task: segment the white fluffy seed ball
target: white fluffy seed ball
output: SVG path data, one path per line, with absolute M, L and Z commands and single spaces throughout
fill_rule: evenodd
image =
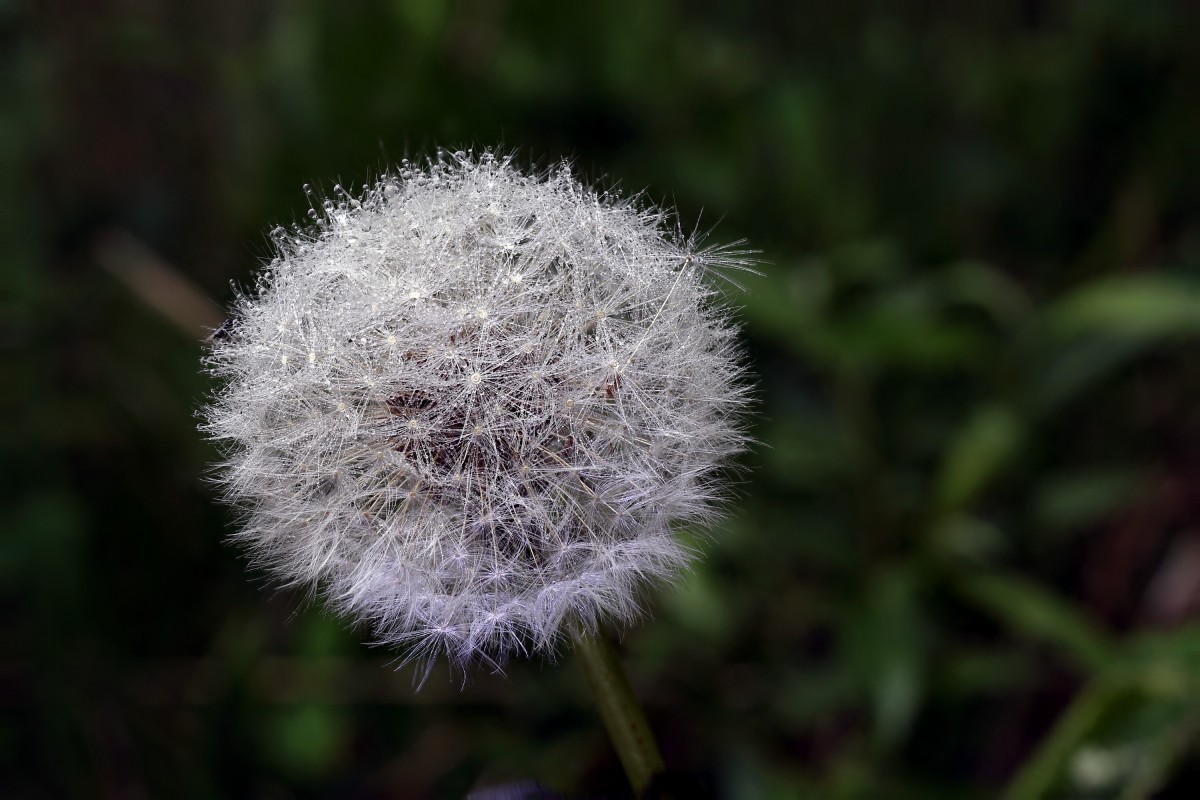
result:
M 245 518 L 236 538 L 284 583 L 318 588 L 338 611 L 370 625 L 381 643 L 407 646 L 408 657 L 448 656 L 457 664 L 483 659 L 499 665 L 512 652 L 551 651 L 568 621 L 592 631 L 603 622 L 628 622 L 639 614 L 639 596 L 647 583 L 672 578 L 694 555 L 673 537 L 674 525 L 709 523 L 727 490 L 729 458 L 747 443 L 740 416 L 747 396 L 732 323 L 707 275 L 716 267 L 746 267 L 745 250 L 704 248 L 669 226 L 671 216 L 660 209 L 594 192 L 573 178 L 566 164 L 538 176 L 521 173 L 507 157 L 446 153 L 420 167 L 407 164 L 355 198 L 337 187 L 310 230 L 274 230 L 277 256 L 214 339 L 206 364 L 220 382 L 201 427 L 224 447 L 217 480 Z

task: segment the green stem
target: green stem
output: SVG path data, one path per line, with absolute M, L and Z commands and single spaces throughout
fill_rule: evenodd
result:
M 1004 795 L 1005 800 L 1033 800 L 1047 796 L 1071 755 L 1094 727 L 1107 709 L 1125 687 L 1098 677 L 1084 687 L 1058 720 L 1051 732 L 1017 774 Z
M 593 636 L 577 631 L 574 636 L 575 650 L 602 718 L 635 794 L 640 797 L 646 792 L 656 775 L 664 771 L 665 767 L 645 715 L 632 690 L 611 642 L 602 635 Z

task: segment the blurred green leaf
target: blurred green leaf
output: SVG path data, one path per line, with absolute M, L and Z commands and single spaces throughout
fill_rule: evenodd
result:
M 1078 528 L 1105 518 L 1129 504 L 1144 481 L 1144 472 L 1135 468 L 1123 467 L 1085 469 L 1065 474 L 1045 476 L 1036 488 L 1032 498 L 1032 510 L 1035 520 L 1043 527 L 1056 530 Z
M 1015 324 L 1029 315 L 1033 310 L 1030 300 L 1014 279 L 992 265 L 977 261 L 959 261 L 949 266 L 942 277 L 943 287 L 948 299 L 954 302 L 970 304 L 985 310 L 997 321 L 1007 325 Z
M 1200 286 L 1172 276 L 1158 274 L 1132 277 L 1105 278 L 1074 291 L 1047 312 L 1047 323 L 1054 334 L 1063 338 L 1091 334 L 1111 334 L 1140 339 L 1152 339 L 1200 333 Z
M 1144 632 L 1131 637 L 1123 648 L 1123 662 L 1148 681 L 1148 686 L 1156 686 L 1167 693 L 1175 692 L 1182 693 L 1190 691 L 1196 703 L 1200 703 L 1200 670 L 1196 669 L 1200 662 L 1200 622 L 1190 622 L 1172 630 Z
M 1069 403 L 1078 400 L 1097 387 L 1102 381 L 1115 373 L 1145 349 L 1146 340 L 1120 337 L 1107 333 L 1098 333 L 1092 336 L 1077 339 L 1054 348 L 1039 340 L 1036 346 L 1046 350 L 1030 357 L 1032 375 L 1029 381 L 1028 391 L 1032 410 L 1041 418 L 1049 418 Z
M 843 368 L 899 368 L 935 370 L 969 362 L 979 353 L 983 343 L 979 335 L 970 327 L 944 320 L 930 298 L 916 292 L 906 293 L 893 292 L 880 295 L 864 306 L 839 318 L 828 327 L 814 332 L 810 339 L 816 354 L 832 359 Z
M 969 504 L 1009 465 L 1019 452 L 1024 436 L 1024 431 L 1020 419 L 1010 410 L 1001 406 L 986 406 L 977 410 L 968 420 L 951 443 L 943 461 L 937 482 L 936 494 L 939 507 L 946 509 L 959 508 Z
M 879 575 L 873 581 L 865 605 L 853 611 L 852 622 L 847 628 L 848 657 L 864 685 L 873 707 L 876 739 L 884 748 L 893 746 L 907 734 L 922 700 L 925 691 L 922 680 L 927 644 L 918 594 L 922 585 L 919 575 L 906 568 L 896 568 Z
M 1051 341 L 1038 344 L 1048 349 L 1034 380 L 1032 397 L 1040 413 L 1052 412 L 1089 390 L 1153 344 L 1200 334 L 1200 284 L 1162 273 L 1136 276 L 1104 278 L 1077 289 L 1044 312 L 1045 329 Z
M 931 529 L 932 546 L 939 552 L 961 559 L 965 559 L 981 564 L 985 564 L 1006 550 L 1008 541 L 1001 530 L 993 523 L 979 517 L 961 513 L 948 513 L 941 516 L 938 523 Z
M 1090 672 L 1099 671 L 1111 664 L 1115 652 L 1106 636 L 1090 621 L 1069 604 L 1033 581 L 1012 575 L 976 571 L 958 581 L 959 590 L 1001 623 L 1018 633 L 1043 642 L 1058 650 L 1081 668 Z
M 434 39 L 444 26 L 449 7 L 439 0 L 405 0 L 392 3 L 393 11 L 413 33 L 417 35 L 418 39 L 424 42 Z

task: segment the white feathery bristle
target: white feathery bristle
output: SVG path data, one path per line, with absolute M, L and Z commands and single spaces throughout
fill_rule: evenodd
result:
M 672 215 L 639 202 L 598 193 L 575 180 L 566 164 L 539 175 L 524 174 L 505 156 L 441 153 L 423 166 L 408 165 L 354 197 L 340 188 L 315 211 L 316 228 L 272 231 L 278 254 L 214 339 L 206 364 L 220 382 L 201 427 L 224 448 L 217 480 L 245 518 L 236 538 L 284 583 L 317 588 L 338 611 L 370 625 L 381 643 L 407 646 L 408 657 L 448 656 L 456 665 L 482 659 L 498 666 L 512 653 L 551 652 L 568 622 L 592 631 L 601 623 L 636 619 L 644 587 L 676 575 L 694 555 L 673 536 L 674 525 L 709 523 L 727 492 L 729 457 L 746 445 L 742 414 L 747 397 L 734 326 L 706 275 L 715 268 L 748 266 L 747 250 L 706 248 L 671 226 Z

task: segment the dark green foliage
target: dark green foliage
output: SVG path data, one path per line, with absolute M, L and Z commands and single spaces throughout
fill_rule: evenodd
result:
M 1195 786 L 1200 703 L 1200 23 L 1190 4 L 1115 0 L 1069 3 L 463 3 L 220 3 L 0 6 L 5 102 L 0 108 L 0 176 L 9 206 L 0 217 L 0 350 L 4 365 L 0 566 L 10 630 L 0 673 L 3 797 L 457 797 L 474 787 L 529 777 L 561 790 L 620 791 L 623 779 L 573 664 L 514 663 L 507 678 L 471 674 L 466 687 L 438 669 L 420 694 L 354 631 L 253 574 L 222 540 L 232 523 L 202 478 L 214 455 L 195 431 L 194 412 L 209 388 L 198 370 L 202 324 L 220 324 L 211 307 L 184 299 L 173 324 L 122 283 L 149 280 L 131 234 L 221 304 L 269 251 L 265 230 L 306 218 L 302 184 L 359 186 L 387 166 L 436 146 L 507 145 L 542 163 L 573 155 L 580 173 L 669 200 L 718 243 L 744 237 L 762 250 L 764 276 L 742 281 L 748 351 L 761 381 L 760 413 L 741 498 L 723 527 L 700 541 L 710 555 L 679 590 L 648 598 L 655 619 L 625 637 L 625 657 L 671 766 L 721 797 L 832 797 L 1189 797 Z

